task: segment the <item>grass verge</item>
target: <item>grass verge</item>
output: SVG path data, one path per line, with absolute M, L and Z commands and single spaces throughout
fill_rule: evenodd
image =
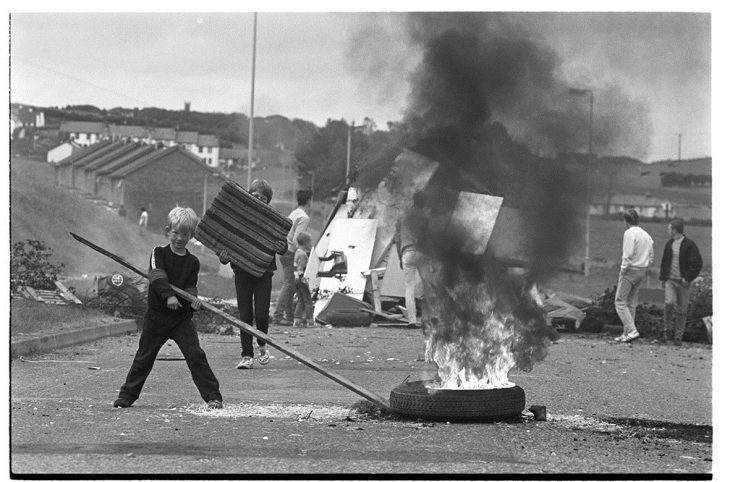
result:
M 64 331 L 98 326 L 109 322 L 114 318 L 101 311 L 84 307 L 60 305 L 52 305 L 25 299 L 11 299 L 10 328 L 11 337 L 51 331 Z

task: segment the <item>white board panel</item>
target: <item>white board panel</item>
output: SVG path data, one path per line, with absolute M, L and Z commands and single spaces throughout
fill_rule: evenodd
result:
M 328 225 L 317 243 L 309 257 L 307 266 L 305 270 L 304 277 L 309 283 L 310 289 L 316 289 L 319 285 L 319 278 L 316 277 L 316 274 L 319 270 L 319 257 L 325 257 L 328 250 L 334 226 L 335 219 L 347 219 L 347 206 L 343 204 L 338 207 L 332 220 Z
M 451 232 L 458 233 L 458 239 L 462 242 L 461 249 L 465 252 L 475 254 L 482 254 L 485 250 L 491 235 L 504 198 L 468 192 L 460 192 L 447 229 Z
M 347 288 L 349 296 L 362 300 L 364 295 L 367 278 L 363 276 L 361 272 L 369 270 L 378 222 L 373 219 L 363 219 L 341 218 L 332 220 L 327 252 L 321 255 L 325 257 L 334 251 L 340 251 L 345 254 L 347 261 L 347 274 L 341 278 L 331 277 L 318 278 L 320 291 L 337 292 Z M 326 299 L 320 299 L 315 304 L 314 315 L 317 316 L 326 303 Z M 333 261 L 323 262 L 320 270 L 326 270 L 332 265 Z

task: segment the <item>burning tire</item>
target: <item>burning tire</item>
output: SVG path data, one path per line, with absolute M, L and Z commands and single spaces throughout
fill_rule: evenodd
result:
M 516 417 L 525 409 L 525 394 L 523 389 L 518 386 L 496 389 L 467 389 L 463 390 L 429 389 L 424 385 L 431 382 L 427 380 L 403 383 L 391 391 L 390 398 L 390 405 L 392 410 L 403 415 L 427 419 L 454 421 L 495 421 Z

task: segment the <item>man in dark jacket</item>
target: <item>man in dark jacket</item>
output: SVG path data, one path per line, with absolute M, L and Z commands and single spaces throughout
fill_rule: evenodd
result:
M 668 227 L 668 231 L 671 237 L 666 243 L 662 258 L 659 280 L 662 281 L 665 291 L 664 328 L 662 339 L 667 342 L 673 335 L 675 345 L 681 345 L 686 323 L 687 312 L 692 281 L 699 275 L 703 263 L 698 247 L 693 241 L 684 236 L 684 223 L 680 220 L 673 220 Z

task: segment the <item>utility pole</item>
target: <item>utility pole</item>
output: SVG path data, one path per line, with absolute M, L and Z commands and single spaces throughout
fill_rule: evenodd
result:
M 257 20 L 257 13 L 254 11 L 253 28 L 253 44 L 252 67 L 251 87 L 250 110 L 249 127 L 248 152 L 247 188 L 250 187 L 252 180 L 253 146 L 254 132 L 254 103 L 255 81 L 256 53 Z
M 678 138 L 678 161 L 681 161 L 681 155 L 682 139 L 682 135 L 684 134 L 679 133 L 677 134 Z
M 591 182 L 591 169 L 593 154 L 593 115 L 594 95 L 591 89 L 581 89 L 569 88 L 569 94 L 576 96 L 582 96 L 589 95 L 589 112 L 588 135 L 588 157 L 586 169 L 586 199 L 585 244 L 584 276 L 588 277 L 590 272 L 590 238 Z
M 352 121 L 351 124 L 348 124 L 347 146 L 346 163 L 346 184 L 348 188 L 350 184 L 350 170 L 351 148 L 351 132 L 354 125 L 354 121 Z

